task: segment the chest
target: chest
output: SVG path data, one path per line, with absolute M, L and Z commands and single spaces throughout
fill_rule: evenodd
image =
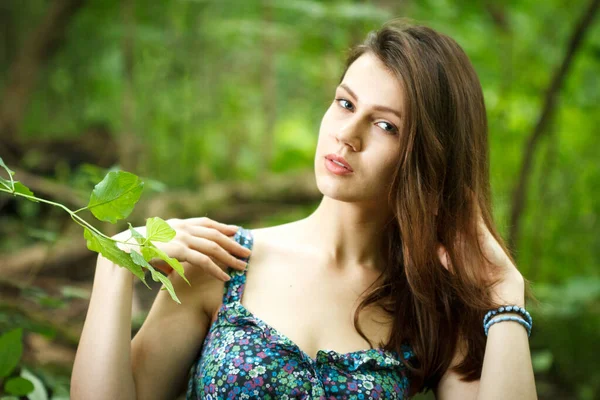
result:
M 370 348 L 368 344 L 360 335 L 354 326 L 354 314 L 368 287 L 377 276 L 373 273 L 354 267 L 335 268 L 300 254 L 281 256 L 272 253 L 269 257 L 251 258 L 246 276 L 246 284 L 240 301 L 246 309 L 295 343 L 311 357 L 315 358 L 318 350 L 334 350 L 340 353 L 346 353 Z M 380 342 L 387 341 L 391 327 L 390 321 L 383 312 L 372 306 L 363 309 L 358 315 L 358 321 L 364 333 L 372 342 L 374 347 L 378 347 Z

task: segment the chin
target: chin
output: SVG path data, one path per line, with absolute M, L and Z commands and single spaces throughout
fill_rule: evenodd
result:
M 332 199 L 344 202 L 355 202 L 365 200 L 360 190 L 356 190 L 356 186 L 343 181 L 339 180 L 334 176 L 329 175 L 328 171 L 321 171 L 323 172 L 316 171 L 316 184 L 321 194 Z

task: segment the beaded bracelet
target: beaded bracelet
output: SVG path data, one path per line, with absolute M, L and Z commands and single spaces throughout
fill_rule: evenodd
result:
M 524 326 L 526 328 L 528 336 L 529 337 L 531 333 L 531 325 L 520 317 L 512 316 L 502 316 L 488 322 L 484 327 L 485 335 L 488 336 L 488 334 L 490 326 L 498 322 L 507 321 L 513 321 L 518 322 Z
M 515 321 L 520 323 L 526 328 L 529 337 L 531 333 L 532 323 L 532 319 L 530 314 L 522 307 L 515 305 L 509 305 L 507 306 L 502 306 L 495 310 L 490 310 L 485 316 L 483 320 L 483 326 L 486 336 L 488 335 L 489 327 L 494 323 L 504 321 Z M 519 317 L 511 316 L 505 316 L 489 321 L 492 317 L 498 314 L 504 313 L 508 313 L 513 312 L 521 314 L 525 317 L 526 321 Z
M 511 312 L 519 313 L 523 315 L 530 326 L 532 326 L 532 319 L 530 314 L 523 308 L 515 305 L 514 306 L 508 305 L 510 306 L 502 306 L 495 310 L 490 310 L 485 316 L 483 322 L 484 327 L 488 320 L 492 317 L 500 313 L 504 313 Z

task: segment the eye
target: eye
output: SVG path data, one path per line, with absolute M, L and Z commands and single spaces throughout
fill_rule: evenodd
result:
M 336 98 L 335 100 L 341 107 L 350 111 L 352 111 L 354 107 L 352 104 L 352 103 L 345 99 L 341 98 Z M 348 107 L 346 106 L 344 105 L 348 105 Z
M 393 125 L 389 123 L 384 121 L 381 121 L 376 124 L 384 124 L 388 126 L 383 128 L 386 132 L 395 133 L 399 130 Z

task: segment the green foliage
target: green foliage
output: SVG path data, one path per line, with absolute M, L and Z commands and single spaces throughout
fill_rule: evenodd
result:
M 142 247 L 142 254 L 145 261 L 142 265 L 146 266 L 151 271 L 153 279 L 162 279 L 155 275 L 156 271 L 147 263 L 155 257 L 167 262 L 189 285 L 189 282 L 185 276 L 183 267 L 177 259 L 169 257 L 167 254 L 155 246 L 151 241 L 166 242 L 171 240 L 175 237 L 176 233 L 167 223 L 158 217 L 148 218 L 146 224 L 147 239 L 145 238 L 129 224 L 129 229 L 135 239 Z M 136 255 L 136 262 L 140 262 L 141 258 Z M 173 296 L 175 292 L 169 291 Z
M 176 233 L 166 222 L 161 219 L 157 217 L 147 218 L 147 226 L 146 224 L 148 238 L 146 239 L 150 241 L 168 242 L 175 237 Z M 140 239 L 140 236 L 135 237 Z M 129 228 L 134 231 L 132 227 Z
M 163 251 L 156 247 L 152 242 L 168 242 L 174 238 L 176 233 L 166 222 L 157 217 L 147 219 L 146 228 L 149 237 L 145 238 L 129 224 L 129 229 L 141 250 L 141 254 L 134 250 L 128 252 L 118 247 L 118 241 L 103 234 L 76 214 L 84 210 L 90 210 L 95 217 L 99 220 L 113 223 L 128 216 L 140 198 L 144 183 L 136 175 L 122 171 L 110 171 L 99 184 L 95 186 L 87 206 L 73 212 L 65 206 L 61 204 L 35 197 L 31 191 L 22 184 L 21 190 L 12 178 L 14 171 L 10 170 L 0 157 L 0 164 L 8 173 L 10 180 L 3 179 L 1 191 L 21 196 L 33 201 L 41 201 L 61 208 L 70 214 L 73 220 L 84 228 L 84 237 L 87 242 L 88 249 L 95 251 L 114 263 L 129 270 L 145 284 L 149 287 L 145 280 L 144 268 L 149 270 L 154 281 L 163 283 L 163 288 L 167 290 L 175 302 L 180 303 L 168 278 L 156 271 L 148 261 L 157 258 L 164 260 L 189 284 L 188 280 L 184 275 L 184 269 L 178 260 L 170 257 Z
M 0 336 L 0 378 L 3 378 L 9 375 L 18 364 L 22 353 L 22 344 L 21 340 L 22 336 L 22 328 L 17 328 Z
M 0 336 L 0 382 L 4 380 L 3 390 L 0 390 L 0 393 L 5 392 L 9 394 L 18 396 L 25 395 L 33 391 L 33 384 L 28 380 L 22 377 L 11 377 L 11 375 L 19 363 L 23 351 L 22 340 L 22 328 L 16 328 Z
M 31 400 L 68 400 L 69 396 L 64 391 L 64 386 L 61 391 L 61 386 L 49 382 L 43 378 L 44 374 L 37 371 L 30 371 L 27 367 L 22 367 L 20 376 L 28 380 L 32 383 L 34 388 L 32 392 L 26 397 Z M 47 387 L 48 387 L 54 392 L 51 398 L 49 397 Z
M 33 196 L 33 193 L 24 185 L 18 181 L 14 181 L 11 176 L 14 176 L 14 171 L 10 170 L 5 164 L 0 157 L 0 167 L 2 167 L 8 172 L 10 180 L 0 177 L 0 183 L 6 190 L 10 190 L 16 193 L 22 194 L 28 196 Z M 33 201 L 37 201 L 34 198 Z
M 115 241 L 111 239 L 103 237 L 100 235 L 91 231 L 87 228 L 85 228 L 84 236 L 87 241 L 87 248 L 100 254 L 114 263 L 122 266 L 128 269 L 145 283 L 144 273 L 141 267 L 132 261 L 130 254 L 118 248 Z
M 553 374 L 560 382 L 561 386 L 571 387 L 583 393 L 592 393 L 592 395 L 581 395 L 581 399 L 592 398 L 594 393 L 600 393 L 600 370 L 598 366 L 598 354 L 600 354 L 600 342 L 597 337 L 600 329 L 600 278 L 573 277 L 561 285 L 539 284 L 534 287 L 541 302 L 540 306 L 532 311 L 536 333 L 532 335 L 532 347 L 540 350 L 533 352 L 533 359 L 536 372 Z
M 147 253 L 143 256 L 134 250 L 131 252 L 131 256 L 135 263 L 146 268 L 150 270 L 152 278 L 155 282 L 160 282 L 164 285 L 162 289 L 168 290 L 170 294 L 174 301 L 180 304 L 180 301 L 176 295 L 174 289 L 170 280 L 166 277 L 155 270 L 148 262 L 148 258 L 152 258 L 153 254 L 159 254 L 157 253 Z M 165 255 L 166 259 L 173 260 L 178 263 L 176 259 L 169 258 Z M 190 283 L 184 278 L 188 284 Z M 177 271 L 178 273 L 181 271 Z
M 183 275 L 184 271 L 179 261 L 175 259 L 170 257 L 164 252 L 158 248 L 151 244 L 149 244 L 142 248 L 142 254 L 145 260 L 150 260 L 157 257 L 165 261 L 181 276 L 189 283 Z
M 146 2 L 135 8 L 133 46 L 134 75 L 129 82 L 124 70 L 123 38 L 126 26 L 121 17 L 121 2 L 111 0 L 86 4 L 71 24 L 62 48 L 46 67 L 28 109 L 21 131 L 22 138 L 49 139 L 79 135 L 99 125 L 119 139 L 131 127 L 141 146 L 139 168 L 147 191 L 153 182 L 166 181 L 169 187 L 195 188 L 207 182 L 230 179 L 257 179 L 267 143 L 274 151 L 267 167 L 270 172 L 284 173 L 300 169 L 311 169 L 320 120 L 331 102 L 348 47 L 392 17 L 405 16 L 435 28 L 457 40 L 472 61 L 483 87 L 488 115 L 491 181 L 495 220 L 506 234 L 514 187 L 528 139 L 538 119 L 551 78 L 567 53 L 567 40 L 589 0 L 510 1 L 490 3 L 441 0 L 410 2 L 330 0 L 241 1 L 231 8 L 231 2 L 215 1 Z M 557 101 L 557 111 L 538 152 L 522 219 L 521 241 L 514 251 L 520 271 L 534 282 L 535 293 L 547 304 L 538 311 L 532 341 L 535 372 L 572 380 L 567 384 L 588 389 L 599 368 L 591 364 L 594 344 L 600 342 L 596 301 L 574 301 L 578 296 L 594 298 L 593 283 L 600 277 L 600 167 L 595 129 L 600 123 L 600 81 L 598 73 L 600 58 L 600 25 L 597 18 L 576 54 Z M 57 228 L 38 225 L 41 206 L 29 193 L 29 201 L 17 204 L 17 217 L 3 220 L 3 225 L 31 222 L 26 235 L 3 239 L 4 248 L 19 247 L 30 237 L 51 241 Z M 8 2 L 17 32 L 16 43 L 21 43 L 47 8 L 44 1 L 22 3 Z M 89 182 L 101 182 L 106 172 L 88 164 L 67 182 L 64 171 L 56 175 L 61 183 L 90 192 Z M 304 217 L 311 207 L 272 215 L 262 223 L 282 223 Z M 130 256 L 137 272 L 149 270 L 154 280 L 162 275 L 145 265 L 152 249 Z M 136 108 L 130 127 L 124 127 L 123 102 L 128 87 Z M 17 193 L 28 194 L 9 174 L 9 179 L 0 178 L 0 187 Z M 26 154 L 27 167 L 35 168 L 38 155 Z M 99 234 L 89 227 L 92 245 L 100 246 Z M 8 60 L 0 75 L 0 82 L 6 78 Z
M 61 208 L 70 214 L 73 220 L 83 227 L 88 249 L 95 251 L 114 263 L 126 268 L 147 285 L 143 269 L 149 270 L 153 280 L 163 284 L 163 289 L 168 291 L 174 301 L 180 303 L 170 280 L 166 276 L 155 270 L 148 261 L 157 258 L 164 260 L 189 284 L 180 261 L 170 257 L 163 251 L 156 247 L 152 242 L 170 242 L 177 234 L 165 221 L 157 217 L 147 219 L 146 227 L 147 237 L 143 236 L 129 224 L 129 230 L 141 249 L 141 254 L 133 248 L 129 253 L 116 246 L 118 241 L 103 234 L 80 217 L 78 213 L 87 209 L 99 220 L 113 223 L 128 216 L 141 196 L 143 183 L 136 175 L 121 171 L 110 171 L 100 183 L 94 187 L 88 206 L 73 212 L 64 205 L 36 197 L 27 187 L 13 180 L 14 171 L 10 170 L 0 157 L 0 166 L 7 171 L 9 179 L 0 178 L 0 191 L 24 197 L 31 201 L 47 203 Z M 22 376 L 8 377 L 18 365 L 22 354 L 22 328 L 17 328 L 0 336 L 0 380 L 9 377 L 4 384 L 4 392 L 16 396 L 26 395 L 36 390 L 35 384 Z M 62 301 L 42 296 L 39 301 L 51 306 L 58 307 L 62 306 Z M 41 393 L 35 397 L 47 398 L 43 384 L 38 384 L 37 391 Z
M 24 378 L 20 377 L 16 377 L 10 379 L 6 381 L 5 386 L 5 391 L 10 394 L 18 396 L 22 396 L 28 394 L 34 390 L 34 385 L 28 380 Z
M 90 210 L 97 219 L 114 223 L 118 220 L 125 218 L 130 214 L 141 195 L 143 188 L 143 183 L 136 175 L 121 171 L 119 172 L 109 172 L 103 180 L 93 189 L 89 203 L 86 208 Z

